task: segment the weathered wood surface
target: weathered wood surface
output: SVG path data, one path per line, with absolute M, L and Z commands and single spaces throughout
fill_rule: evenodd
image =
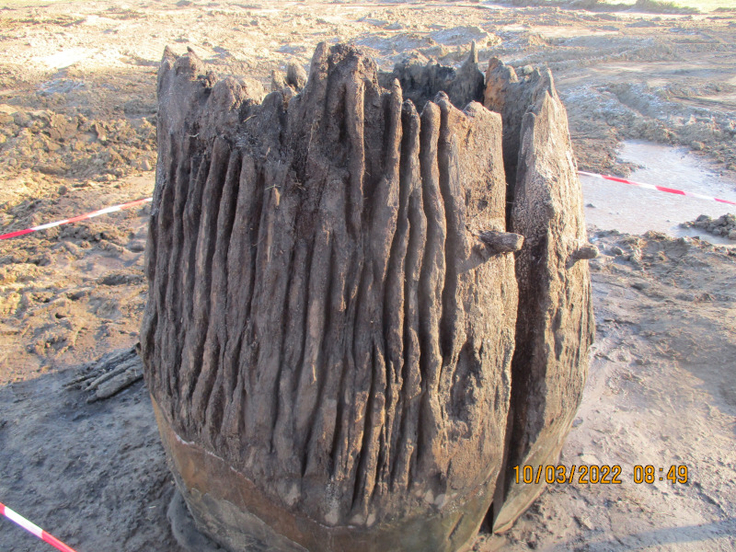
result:
M 556 93 L 551 73 L 547 70 L 519 78 L 513 68 L 493 58 L 487 70 L 485 98 L 487 107 L 501 112 L 504 123 L 504 158 L 511 191 L 510 230 L 525 237 L 525 245 L 516 257 L 516 277 L 519 284 L 519 304 L 515 350 L 512 368 L 512 388 L 505 467 L 497 485 L 494 512 L 494 531 L 506 530 L 544 489 L 544 484 L 517 484 L 513 466 L 540 466 L 555 465 L 581 399 L 588 368 L 588 354 L 594 333 L 590 282 L 587 264 L 583 260 L 595 257 L 596 249 L 587 242 L 580 185 L 573 156 L 565 109 Z
M 496 493 L 494 511 L 516 516 L 533 498 L 504 483 L 511 461 L 533 461 L 540 446 L 545 460 L 554 460 L 579 401 L 591 337 L 589 279 L 584 261 L 564 263 L 585 241 L 580 197 L 563 109 L 549 79 L 524 109 L 517 183 L 507 181 L 501 115 L 471 101 L 462 112 L 438 89 L 419 113 L 397 80 L 382 88 L 374 62 L 352 47 L 319 45 L 306 84 L 295 73 L 261 102 L 257 86 L 230 77 L 219 81 L 192 52 L 177 58 L 167 50 L 159 72 L 159 157 L 147 252 L 150 293 L 141 333 L 142 356 L 161 431 L 180 488 L 199 527 L 231 549 L 336 550 L 457 550 L 471 542 Z M 472 57 L 460 73 L 453 90 L 473 89 L 478 72 Z M 507 223 L 507 187 L 518 197 Z

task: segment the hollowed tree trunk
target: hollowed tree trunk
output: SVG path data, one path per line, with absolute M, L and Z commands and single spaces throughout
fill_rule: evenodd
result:
M 381 87 L 375 64 L 353 47 L 319 45 L 306 84 L 299 94 L 288 86 L 259 100 L 250 84 L 209 74 L 192 52 L 178 58 L 166 51 L 159 73 L 159 158 L 147 253 L 149 297 L 141 334 L 142 354 L 160 430 L 179 487 L 200 529 L 231 550 L 308 550 L 317 551 L 458 550 L 472 541 L 495 496 L 493 514 L 509 524 L 541 491 L 507 484 L 512 462 L 555 462 L 579 401 L 592 337 L 588 267 L 576 262 L 585 239 L 579 184 L 575 174 L 564 112 L 549 79 L 540 78 L 523 117 L 517 169 L 518 181 L 507 184 L 505 110 L 495 113 L 473 101 L 461 112 L 443 92 L 422 107 L 405 100 L 398 80 Z M 468 63 L 456 78 L 478 80 Z M 507 223 L 507 187 L 516 199 Z

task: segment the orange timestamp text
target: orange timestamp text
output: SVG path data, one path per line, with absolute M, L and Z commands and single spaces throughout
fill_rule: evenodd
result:
M 538 484 L 542 483 L 551 484 L 622 484 L 624 480 L 624 469 L 619 465 L 540 465 L 536 466 L 528 465 L 521 466 L 517 465 L 513 467 L 515 482 L 519 484 Z M 671 465 L 667 467 L 658 467 L 651 465 L 635 465 L 630 475 L 634 484 L 651 484 L 657 481 L 667 480 L 673 484 L 687 484 L 689 475 L 687 465 Z

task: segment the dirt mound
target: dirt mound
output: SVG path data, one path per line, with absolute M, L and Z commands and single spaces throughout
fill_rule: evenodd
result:
M 46 175 L 105 181 L 108 176 L 115 177 L 122 176 L 136 169 L 147 171 L 152 169 L 156 159 L 152 151 L 156 128 L 147 117 L 132 121 L 124 118 L 109 120 L 91 120 L 83 115 L 70 116 L 47 109 L 27 110 L 20 107 L 0 104 L 0 148 L 17 152 L 17 155 L 4 157 L 0 165 L 0 169 L 7 170 L 31 169 Z
M 731 240 L 736 240 L 736 216 L 732 214 L 727 214 L 715 219 L 706 215 L 700 215 L 695 221 L 683 223 L 682 226 L 686 228 L 690 227 L 695 228 L 700 228 L 713 235 L 726 237 Z

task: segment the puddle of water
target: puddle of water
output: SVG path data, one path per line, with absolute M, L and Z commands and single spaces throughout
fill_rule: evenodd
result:
M 621 183 L 581 176 L 587 223 L 603 230 L 615 229 L 625 233 L 642 234 L 650 230 L 663 232 L 672 236 L 697 236 L 712 243 L 734 245 L 733 241 L 720 237 L 713 236 L 700 229 L 680 228 L 679 223 L 695 220 L 701 213 L 715 218 L 730 212 L 736 212 L 736 206 L 645 189 Z M 717 174 L 702 160 L 684 148 L 668 146 L 642 141 L 625 141 L 619 156 L 620 161 L 634 163 L 642 167 L 631 173 L 630 180 L 694 192 L 736 202 L 736 182 L 727 180 Z

